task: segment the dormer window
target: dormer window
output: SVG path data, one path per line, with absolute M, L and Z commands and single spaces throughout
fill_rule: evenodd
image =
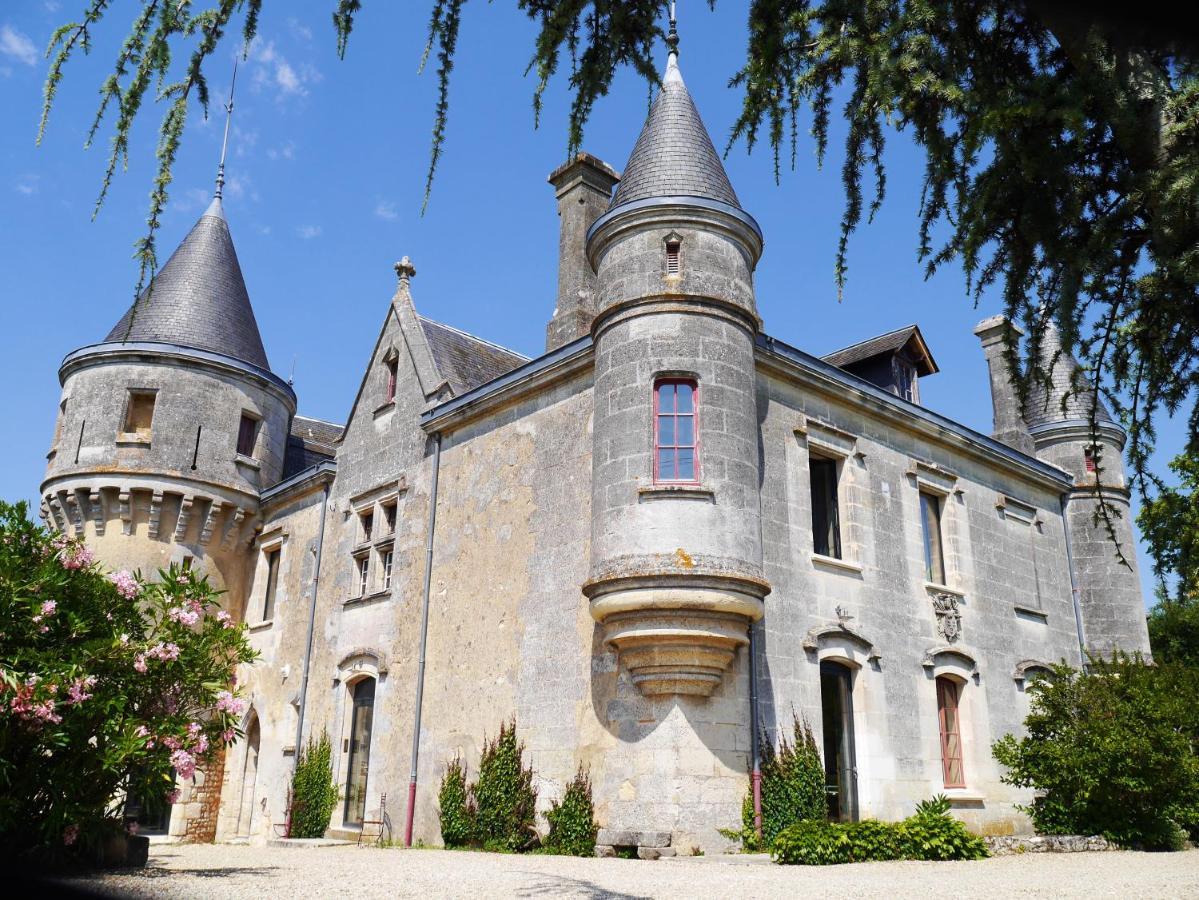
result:
M 896 356 L 893 360 L 894 381 L 896 394 L 907 401 L 914 403 L 918 402 L 917 372 L 914 366 L 903 358 Z
M 665 274 L 669 276 L 676 276 L 680 274 L 681 270 L 681 237 L 675 233 L 671 233 L 665 240 L 666 255 L 665 260 Z

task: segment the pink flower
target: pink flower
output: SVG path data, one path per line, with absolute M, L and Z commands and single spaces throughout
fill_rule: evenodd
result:
M 73 845 L 78 838 L 79 828 L 77 824 L 71 824 L 64 829 L 63 836 L 63 841 L 64 845 L 69 846 Z
M 209 748 L 209 741 L 206 735 L 201 734 L 195 744 L 194 751 L 197 754 L 204 754 Z
M 72 544 L 68 542 L 61 551 L 60 560 L 63 567 L 69 570 L 76 570 L 84 568 L 92 564 L 95 558 L 93 551 L 81 543 Z
M 139 725 L 136 730 L 135 734 L 140 737 L 147 737 L 150 735 L 150 731 L 148 729 L 145 725 Z
M 52 600 L 43 601 L 41 608 L 41 616 L 50 616 L 55 613 L 57 605 L 56 601 Z
M 185 606 L 179 606 L 168 609 L 168 616 L 173 620 L 187 626 L 193 626 L 198 622 L 200 617 L 198 613 Z
M 224 628 L 233 628 L 234 624 L 232 618 L 228 612 L 221 610 L 216 615 L 217 620 L 221 623 Z
M 244 713 L 247 705 L 245 700 L 235 697 L 228 691 L 220 691 L 217 696 L 217 710 L 226 712 L 236 716 Z
M 194 736 L 202 731 L 202 725 L 197 722 L 192 722 L 187 726 L 188 733 L 194 737 Z
M 182 741 L 177 737 L 168 735 L 168 736 L 162 738 L 162 742 L 168 749 L 177 750 L 182 747 Z
M 144 673 L 147 671 L 146 656 L 139 653 L 134 663 L 134 667 L 137 672 Z
M 177 749 L 172 754 L 170 758 L 171 763 L 180 777 L 186 779 L 190 779 L 194 774 L 196 766 L 195 758 L 188 751 L 181 749 Z
M 57 724 L 61 722 L 61 717 L 54 712 L 56 706 L 55 701 L 50 698 L 40 703 L 33 705 L 32 710 L 33 718 L 52 724 Z
M 135 599 L 140 591 L 140 587 L 135 577 L 128 570 L 124 570 L 108 575 L 108 580 L 114 584 L 119 594 L 127 599 Z
M 166 795 L 167 803 L 173 804 L 177 802 L 179 798 L 181 793 L 179 789 L 173 789 Z
M 232 743 L 235 737 L 235 731 L 231 728 L 222 732 L 222 740 L 226 743 Z
M 77 704 L 91 698 L 93 695 L 88 692 L 97 682 L 97 677 L 93 675 L 85 678 L 76 678 L 68 690 L 69 698 L 68 703 Z

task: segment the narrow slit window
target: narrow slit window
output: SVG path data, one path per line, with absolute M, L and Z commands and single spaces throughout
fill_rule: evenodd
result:
M 811 456 L 809 464 L 812 505 L 812 519 L 814 552 L 821 555 L 841 559 L 842 553 L 839 528 L 838 479 L 838 463 L 834 460 Z
M 383 587 L 384 590 L 390 590 L 392 582 L 392 577 L 394 557 L 394 553 L 393 549 L 389 548 L 382 553 Z
M 358 588 L 358 596 L 365 596 L 369 585 L 369 554 L 364 554 L 356 560 Z
M 926 572 L 926 579 L 937 584 L 945 584 L 946 574 L 942 538 L 942 506 L 940 497 L 921 491 L 920 500 Z
M 398 372 L 398 362 L 397 357 L 391 356 L 385 363 L 385 376 L 386 380 L 385 401 L 387 403 L 393 402 L 395 398 Z
M 964 774 L 962 744 L 960 732 L 960 715 L 959 710 L 960 688 L 957 682 L 943 676 L 936 679 L 940 743 L 942 759 L 944 787 L 949 788 L 962 788 L 966 786 Z
M 668 241 L 666 244 L 666 275 L 678 275 L 680 272 L 680 256 L 681 244 L 677 241 Z
M 662 379 L 655 384 L 655 440 L 654 477 L 656 483 L 697 483 L 699 470 L 697 425 L 698 392 L 696 382 L 691 379 Z
M 361 530 L 360 543 L 367 543 L 372 540 L 374 525 L 374 517 L 373 512 L 366 512 L 360 515 Z
M 151 435 L 156 396 L 155 392 L 145 392 L 131 391 L 129 395 L 124 429 L 124 433 L 135 435 L 140 439 L 148 439 Z
M 267 578 L 262 613 L 262 621 L 270 621 L 273 617 L 276 596 L 280 558 L 280 550 L 276 549 L 266 552 Z
M 258 428 L 259 420 L 248 414 L 243 413 L 240 420 L 237 443 L 237 453 L 242 456 L 253 458 Z
M 395 534 L 397 505 L 394 503 L 389 503 L 382 507 L 384 516 L 385 534 L 391 535 Z

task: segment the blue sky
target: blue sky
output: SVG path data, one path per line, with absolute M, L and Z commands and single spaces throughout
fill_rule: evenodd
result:
M 419 270 L 412 287 L 420 312 L 533 356 L 543 349 L 545 323 L 555 305 L 557 217 L 546 175 L 564 159 L 568 97 L 561 81 L 548 92 L 540 130 L 533 129 L 532 79 L 524 76 L 535 30 L 512 2 L 467 5 L 451 90 L 449 133 L 428 210 L 420 216 L 437 80 L 431 70 L 418 76 L 429 4 L 366 0 L 344 61 L 336 59 L 330 0 L 268 0 L 251 57 L 239 75 L 226 190 L 227 214 L 272 367 L 286 378 L 293 370 L 302 413 L 343 422 L 394 288 L 393 261 L 407 253 Z M 96 30 L 93 53 L 69 65 L 43 146 L 34 146 L 46 62 L 41 56 L 52 28 L 76 13 L 77 1 L 8 0 L 0 11 L 0 268 L 4 272 L 0 409 L 6 428 L 0 497 L 35 499 L 59 396 L 56 367 L 71 349 L 101 340 L 128 306 L 137 275 L 131 244 L 143 231 L 160 107 L 147 103 L 133 136 L 128 171 L 119 173 L 97 220 L 89 218 L 106 161 L 107 137 L 82 150 L 100 86 L 127 31 L 135 4 L 117 4 Z M 920 385 L 924 404 L 986 433 L 992 425 L 985 367 L 972 326 L 1000 309 L 997 296 L 975 309 L 955 268 L 926 281 L 914 255 L 922 157 L 903 134 L 889 144 L 889 199 L 875 222 L 852 239 L 848 290 L 838 303 L 832 275 L 842 201 L 838 130 L 824 170 L 817 169 L 811 139 L 802 142 L 796 169 L 774 185 L 769 149 L 734 147 L 725 165 L 744 207 L 759 220 L 768 242 L 756 281 L 759 310 L 769 334 L 819 354 L 918 321 L 942 370 Z M 745 4 L 722 0 L 714 13 L 698 0 L 680 3 L 681 70 L 719 149 L 739 109 L 739 92 L 726 86 L 745 50 Z M 192 109 L 159 242 L 163 262 L 211 198 L 224 114 L 215 103 L 208 121 Z M 621 168 L 647 113 L 647 86 L 630 72 L 621 75 L 588 126 L 584 148 Z M 215 98 L 227 94 L 235 39 L 208 73 Z M 1162 429 L 1162 459 L 1182 447 L 1181 430 L 1171 422 Z

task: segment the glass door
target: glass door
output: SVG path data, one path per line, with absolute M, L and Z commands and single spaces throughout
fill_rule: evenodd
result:
M 353 702 L 346 783 L 344 821 L 346 825 L 362 825 L 365 809 L 375 689 L 375 679 L 367 678 L 356 683 L 352 690 Z
M 823 749 L 828 805 L 830 818 L 837 821 L 855 821 L 858 815 L 857 804 L 856 764 L 852 700 L 852 671 L 846 667 L 832 662 L 822 662 L 820 666 L 823 734 Z

